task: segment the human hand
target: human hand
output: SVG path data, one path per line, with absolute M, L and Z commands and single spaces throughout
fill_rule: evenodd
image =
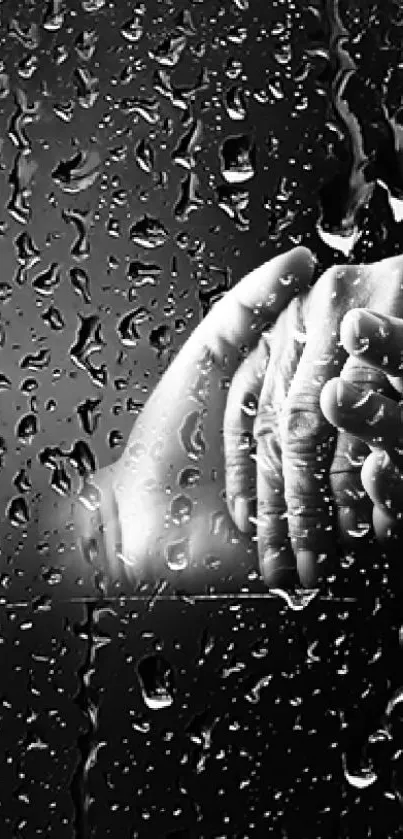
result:
M 403 392 L 403 319 L 392 316 L 388 317 L 372 310 L 355 308 L 349 311 L 342 320 L 340 331 L 341 340 L 346 351 L 371 367 L 387 375 L 396 392 L 396 399 L 388 398 L 367 388 L 349 392 L 345 382 L 339 378 L 331 379 L 323 388 L 320 398 L 321 409 L 329 422 L 367 444 L 372 451 L 365 459 L 360 474 L 362 485 L 373 504 L 372 516 L 373 528 L 379 543 L 392 543 L 403 539 L 403 401 L 395 401 Z
M 267 362 L 267 346 L 261 331 L 271 326 L 293 296 L 307 287 L 312 276 L 314 264 L 311 252 L 307 248 L 298 247 L 267 262 L 245 277 L 217 303 L 192 334 L 155 389 L 134 426 L 123 454 L 115 464 L 99 470 L 91 476 L 91 484 L 95 487 L 103 529 L 107 571 L 113 579 L 124 579 L 123 568 L 130 580 L 166 579 L 194 586 L 198 578 L 207 581 L 217 579 L 210 566 L 219 563 L 221 570 L 236 571 L 254 551 L 254 543 L 234 530 L 225 500 L 225 482 L 222 431 L 228 388 L 241 361 L 252 353 L 258 363 L 255 370 L 260 386 Z M 94 538 L 94 525 L 84 507 L 77 507 L 75 522 L 77 535 L 87 542 Z M 239 443 L 238 437 L 233 439 L 234 453 Z
M 360 387 L 368 385 L 376 392 L 392 399 L 395 392 L 386 373 L 365 363 L 361 355 L 349 357 L 339 338 L 340 324 L 348 310 L 354 307 L 367 306 L 385 314 L 403 315 L 403 257 L 399 256 L 369 265 L 335 266 L 326 271 L 309 291 L 292 300 L 287 310 L 282 312 L 270 334 L 270 359 L 263 382 L 258 387 L 251 358 L 244 361 L 235 376 L 229 393 L 224 425 L 224 439 L 233 440 L 233 429 L 240 425 L 244 405 L 252 388 L 260 391 L 258 414 L 253 427 L 257 441 L 256 468 L 248 450 L 234 462 L 231 449 L 226 449 L 226 485 L 232 518 L 241 529 L 242 523 L 230 498 L 250 492 L 255 479 L 258 499 L 257 529 L 260 566 L 265 581 L 270 585 L 280 584 L 288 570 L 297 567 L 303 585 L 313 586 L 317 583 L 320 558 L 335 562 L 337 549 L 336 531 L 341 544 L 350 547 L 365 539 L 371 531 L 372 503 L 361 483 L 361 467 L 369 452 L 368 444 L 342 429 L 338 433 L 321 411 L 320 396 L 325 383 L 336 375 Z

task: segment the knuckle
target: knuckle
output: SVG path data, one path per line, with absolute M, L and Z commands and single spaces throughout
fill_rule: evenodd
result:
M 306 392 L 292 401 L 286 400 L 280 419 L 281 433 L 284 451 L 291 454 L 303 451 L 307 453 L 311 451 L 316 456 L 316 446 L 324 443 L 331 435 L 331 427 L 321 412 L 318 399 L 318 394 L 312 394 Z
M 333 498 L 329 498 L 321 500 L 317 495 L 301 502 L 301 497 L 286 495 L 286 501 L 289 521 L 303 521 L 307 523 L 314 522 L 327 519 L 332 516 L 333 512 L 334 504 Z
M 227 490 L 231 495 L 235 494 L 248 485 L 253 481 L 254 483 L 254 476 L 253 461 L 248 462 L 244 462 L 236 464 L 227 464 L 226 469 L 225 481 Z
M 369 365 L 359 361 L 355 356 L 349 356 L 339 376 L 345 381 L 350 382 L 358 386 L 371 384 L 375 388 L 373 389 L 381 391 L 385 386 L 385 374 Z
M 269 499 L 258 497 L 257 502 L 257 509 L 259 517 L 264 521 L 270 521 L 274 518 L 281 516 L 285 519 L 286 508 L 283 496 L 279 494 L 278 498 L 273 494 Z
M 233 467 L 237 467 L 248 461 L 250 455 L 254 453 L 256 448 L 256 444 L 251 434 L 242 434 L 236 439 L 232 439 L 230 445 L 227 442 L 225 448 L 225 459 L 227 466 Z
M 267 434 L 260 438 L 256 456 L 257 466 L 257 471 L 265 475 L 268 474 L 271 485 L 282 476 L 282 470 L 281 449 L 276 434 L 272 432 Z

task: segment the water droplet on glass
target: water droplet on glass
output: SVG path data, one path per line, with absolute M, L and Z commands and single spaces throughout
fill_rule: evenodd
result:
M 170 706 L 173 702 L 173 672 L 169 663 L 161 655 L 157 654 L 142 658 L 137 665 L 137 670 L 143 699 L 148 708 L 152 710 L 161 710 Z
M 366 789 L 377 781 L 378 777 L 372 766 L 361 766 L 357 769 L 351 770 L 347 769 L 346 758 L 343 754 L 343 765 L 344 775 L 349 784 L 357 789 Z
M 347 529 L 347 532 L 352 538 L 359 539 L 367 536 L 371 529 L 371 523 L 361 522 L 356 529 Z
M 206 445 L 203 433 L 203 414 L 199 411 L 193 411 L 186 415 L 178 431 L 179 440 L 183 450 L 192 460 L 199 460 L 205 453 Z
M 255 149 L 247 135 L 241 135 L 239 136 L 226 139 L 222 145 L 221 150 L 221 168 L 222 174 L 226 181 L 231 184 L 244 182 L 251 179 L 255 173 Z
M 286 590 L 279 588 L 270 588 L 270 592 L 284 599 L 287 604 L 292 611 L 301 611 L 307 607 L 318 595 L 320 590 L 318 589 L 309 589 L 305 588 L 297 589 L 292 593 Z
M 30 514 L 27 500 L 22 496 L 11 499 L 7 507 L 7 515 L 11 524 L 16 527 L 26 526 L 30 519 Z
M 190 545 L 188 537 L 168 544 L 165 548 L 165 554 L 166 564 L 169 569 L 173 571 L 183 571 L 189 566 L 191 557 L 190 552 Z
M 177 495 L 172 499 L 171 504 L 170 513 L 173 523 L 180 525 L 189 521 L 192 513 L 193 503 L 189 497 L 185 495 Z

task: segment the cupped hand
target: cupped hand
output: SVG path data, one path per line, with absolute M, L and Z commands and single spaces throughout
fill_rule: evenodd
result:
M 352 357 L 358 357 L 375 371 L 380 371 L 388 376 L 390 383 L 395 387 L 395 398 L 391 399 L 366 387 L 354 389 L 340 378 L 331 379 L 322 390 L 320 401 L 322 411 L 330 423 L 360 440 L 372 450 L 363 463 L 360 474 L 362 485 L 373 505 L 372 514 L 373 529 L 379 542 L 385 545 L 401 541 L 403 536 L 403 400 L 399 399 L 403 391 L 403 319 L 367 309 L 355 308 L 346 314 L 341 324 L 340 335 L 343 346 Z
M 241 362 L 253 353 L 255 391 L 259 391 L 267 364 L 268 350 L 262 331 L 270 328 L 292 297 L 306 288 L 313 275 L 314 261 L 308 248 L 298 247 L 265 263 L 244 278 L 216 304 L 192 334 L 170 366 L 149 399 L 134 426 L 123 454 L 115 464 L 99 470 L 91 476 L 92 494 L 96 496 L 103 532 L 107 570 L 110 577 L 121 580 L 128 577 L 131 581 L 166 579 L 180 586 L 217 579 L 215 568 L 218 564 L 222 572 L 231 574 L 256 552 L 253 539 L 236 531 L 228 511 L 225 494 L 225 470 L 223 443 L 223 424 L 229 386 Z M 94 538 L 94 523 L 84 506 L 77 505 L 75 524 L 78 538 L 87 542 Z M 235 458 L 242 457 L 242 446 L 249 448 L 250 438 L 241 418 L 239 428 L 227 447 Z M 249 511 L 239 511 L 239 502 L 236 509 L 243 518 Z
M 230 442 L 226 448 L 226 478 L 229 508 L 233 519 L 240 529 L 244 529 L 243 520 L 230 498 L 253 491 L 256 481 L 258 503 L 257 516 L 258 553 L 263 577 L 270 586 L 281 582 L 287 570 L 297 567 L 301 581 L 308 586 L 317 584 L 321 558 L 336 562 L 339 548 L 335 536 L 345 546 L 362 543 L 372 530 L 372 503 L 361 483 L 361 468 L 370 451 L 368 442 L 358 438 L 342 427 L 338 432 L 321 410 L 321 391 L 328 380 L 336 376 L 359 387 L 369 387 L 380 395 L 394 399 L 396 383 L 382 369 L 367 364 L 363 353 L 350 356 L 340 340 L 340 324 L 351 308 L 369 307 L 383 314 L 403 315 L 403 257 L 397 256 L 374 264 L 334 266 L 325 272 L 310 290 L 293 299 L 278 319 L 270 335 L 270 358 L 263 382 L 257 383 L 257 368 L 253 353 L 238 369 L 230 389 L 224 423 L 224 438 Z M 234 430 L 241 426 L 251 390 L 260 393 L 254 431 L 257 442 L 256 465 L 247 450 L 235 457 L 233 443 Z

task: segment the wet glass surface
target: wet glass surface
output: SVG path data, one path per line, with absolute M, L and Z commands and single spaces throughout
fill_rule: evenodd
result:
M 124 461 L 134 468 L 144 454 L 138 441 L 125 448 L 146 402 L 180 348 L 223 293 L 262 262 L 300 243 L 311 247 L 318 259 L 317 274 L 336 263 L 372 262 L 400 253 L 403 212 L 401 3 L 333 0 L 257 3 L 252 0 L 130 3 L 123 0 L 54 0 L 44 3 L 3 1 L 0 6 L 2 48 L 0 66 L 0 244 L 2 259 L 0 286 L 0 562 L 1 665 L 0 762 L 1 839 L 120 837 L 273 837 L 277 839 L 347 839 L 400 837 L 403 822 L 401 595 L 398 561 L 366 545 L 340 557 L 340 567 L 322 591 L 267 589 L 260 579 L 254 544 L 236 532 L 220 508 L 211 510 L 208 537 L 226 545 L 222 552 L 205 548 L 201 565 L 193 569 L 188 530 L 197 515 L 204 457 L 213 479 L 216 465 L 203 434 L 203 410 L 209 398 L 205 358 L 191 394 L 192 407 L 177 428 L 184 461 L 168 496 L 170 538 L 152 580 L 136 581 L 129 558 L 117 556 L 116 575 L 109 576 L 103 534 L 78 545 L 72 507 L 80 493 L 83 521 L 97 516 L 97 492 L 87 482 L 95 471 Z M 139 537 L 149 528 L 146 505 L 132 514 Z M 161 491 L 155 476 L 144 476 L 144 494 Z M 163 462 L 165 437 L 155 440 L 153 462 Z M 222 398 L 227 385 L 222 377 L 215 397 Z M 229 563 L 235 544 L 240 560 Z M 175 399 L 175 382 L 166 398 Z

